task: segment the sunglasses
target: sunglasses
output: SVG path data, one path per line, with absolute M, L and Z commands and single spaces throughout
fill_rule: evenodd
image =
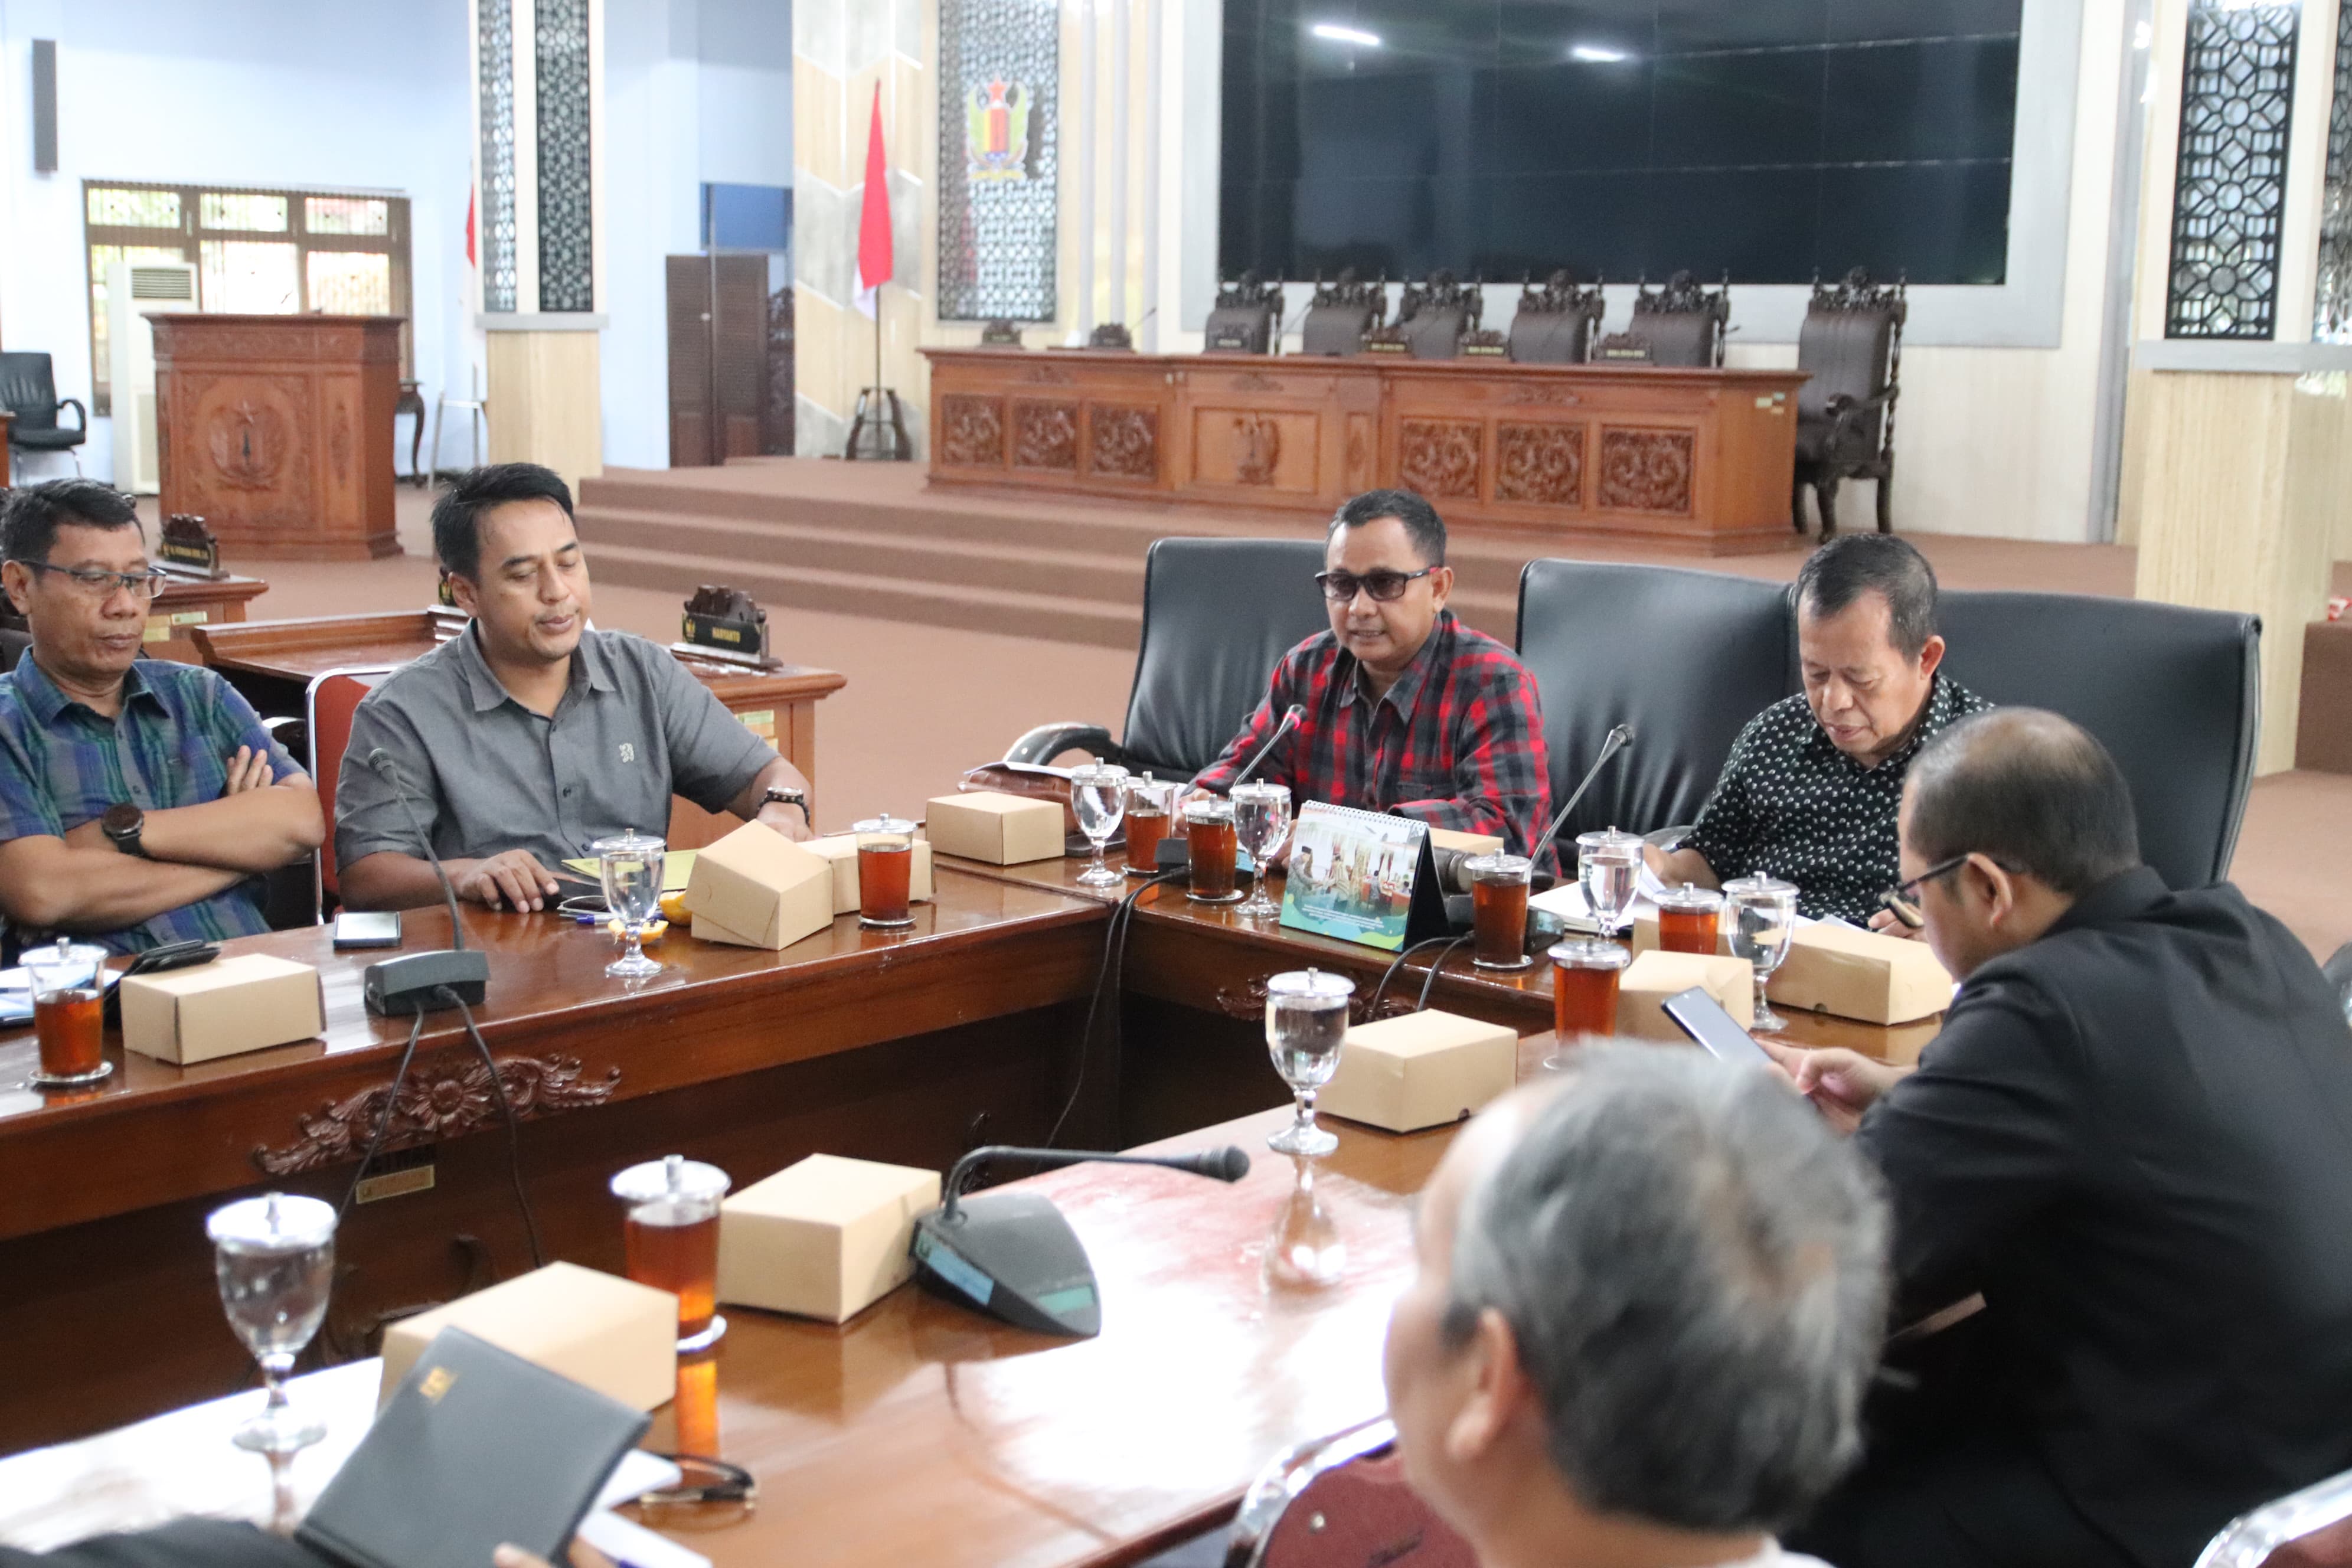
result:
M 1428 575 L 1437 568 L 1430 566 L 1410 574 L 1382 569 L 1360 575 L 1341 572 L 1328 571 L 1318 574 L 1315 578 L 1328 600 L 1337 604 L 1351 601 L 1360 590 L 1376 602 L 1392 602 L 1400 598 L 1410 583 Z

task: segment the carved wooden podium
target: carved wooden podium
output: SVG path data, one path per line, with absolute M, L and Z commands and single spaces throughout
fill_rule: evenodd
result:
M 222 544 L 245 557 L 320 560 L 364 560 L 397 553 L 394 494 L 394 410 L 399 395 L 399 316 L 162 314 L 151 318 L 154 332 L 162 511 L 202 514 Z

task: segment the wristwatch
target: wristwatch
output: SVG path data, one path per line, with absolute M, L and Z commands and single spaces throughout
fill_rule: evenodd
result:
M 132 803 L 121 802 L 109 806 L 100 818 L 101 831 L 122 853 L 144 858 L 144 852 L 141 838 L 144 817 L 143 809 Z
M 806 791 L 795 788 L 772 786 L 766 790 L 761 802 L 761 808 L 770 804 L 783 804 L 799 807 L 803 812 L 804 822 L 813 826 L 813 813 L 810 807 Z

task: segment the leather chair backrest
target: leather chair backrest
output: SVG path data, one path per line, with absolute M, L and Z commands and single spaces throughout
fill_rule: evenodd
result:
M 1312 306 L 1307 312 L 1301 324 L 1301 353 L 1307 354 L 1352 356 L 1361 352 L 1365 334 L 1373 323 L 1373 312 L 1370 307 L 1343 304 Z
M 1426 307 L 1401 326 L 1412 357 L 1424 360 L 1444 360 L 1457 357 L 1465 324 L 1466 311 L 1459 306 Z
M 1188 779 L 1213 762 L 1267 694 L 1270 674 L 1285 652 L 1329 626 L 1321 594 L 1313 578 L 1323 567 L 1324 545 L 1313 540 L 1162 538 L 1148 554 L 1140 647 L 1122 742 L 1133 768 L 1150 767 L 1161 777 Z
M 1792 626 L 1782 585 L 1743 577 L 1676 568 L 1548 559 L 1529 562 L 1521 575 L 1517 639 L 1518 654 L 1536 679 L 1542 703 L 1556 810 L 1594 760 L 1609 730 L 1621 721 L 1633 725 L 1634 742 L 1595 782 L 1561 836 L 1614 826 L 1639 833 L 1693 822 L 1709 795 L 1738 731 L 1758 713 L 1796 689 Z
M 1938 624 L 1948 646 L 1943 668 L 1959 683 L 1994 704 L 2048 708 L 2081 725 L 2107 747 L 2132 789 L 2143 857 L 2175 889 L 2203 887 L 2226 877 L 2252 774 L 2260 711 L 2259 617 L 2122 598 L 2019 592 L 1954 591 L 1938 595 Z
M 0 406 L 14 414 L 16 429 L 25 431 L 55 429 L 58 405 L 53 376 L 51 356 L 47 353 L 31 352 L 0 352 Z
M 1274 311 L 1258 306 L 1229 306 L 1213 309 L 1205 321 L 1203 338 L 1204 350 L 1266 353 L 1275 324 Z
M 1713 365 L 1718 321 L 1710 312 L 1679 311 L 1637 311 L 1631 321 L 1631 331 L 1652 345 L 1654 363 L 1660 366 L 1705 368 Z
M 19 660 L 31 645 L 29 631 L 0 627 L 0 674 L 15 670 Z
M 1508 335 L 1508 353 L 1513 362 L 1529 363 L 1580 363 L 1585 361 L 1591 318 L 1579 311 L 1520 311 L 1515 315 Z
M 1800 331 L 1799 367 L 1811 377 L 1798 391 L 1799 417 L 1805 421 L 1827 420 L 1826 402 L 1841 394 L 1860 402 L 1874 396 L 1886 387 L 1894 325 L 1891 310 L 1811 309 Z M 1875 452 L 1883 415 L 1874 409 L 1854 427 L 1862 450 Z

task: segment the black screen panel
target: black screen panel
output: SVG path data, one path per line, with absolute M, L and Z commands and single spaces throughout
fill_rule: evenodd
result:
M 1443 268 L 1498 279 L 1563 267 L 1622 279 L 1684 269 L 1747 283 L 1800 283 L 1861 265 L 1923 285 L 2004 281 L 2021 0 L 1226 0 L 1221 270 L 1301 278 L 1347 266 L 1399 279 Z

